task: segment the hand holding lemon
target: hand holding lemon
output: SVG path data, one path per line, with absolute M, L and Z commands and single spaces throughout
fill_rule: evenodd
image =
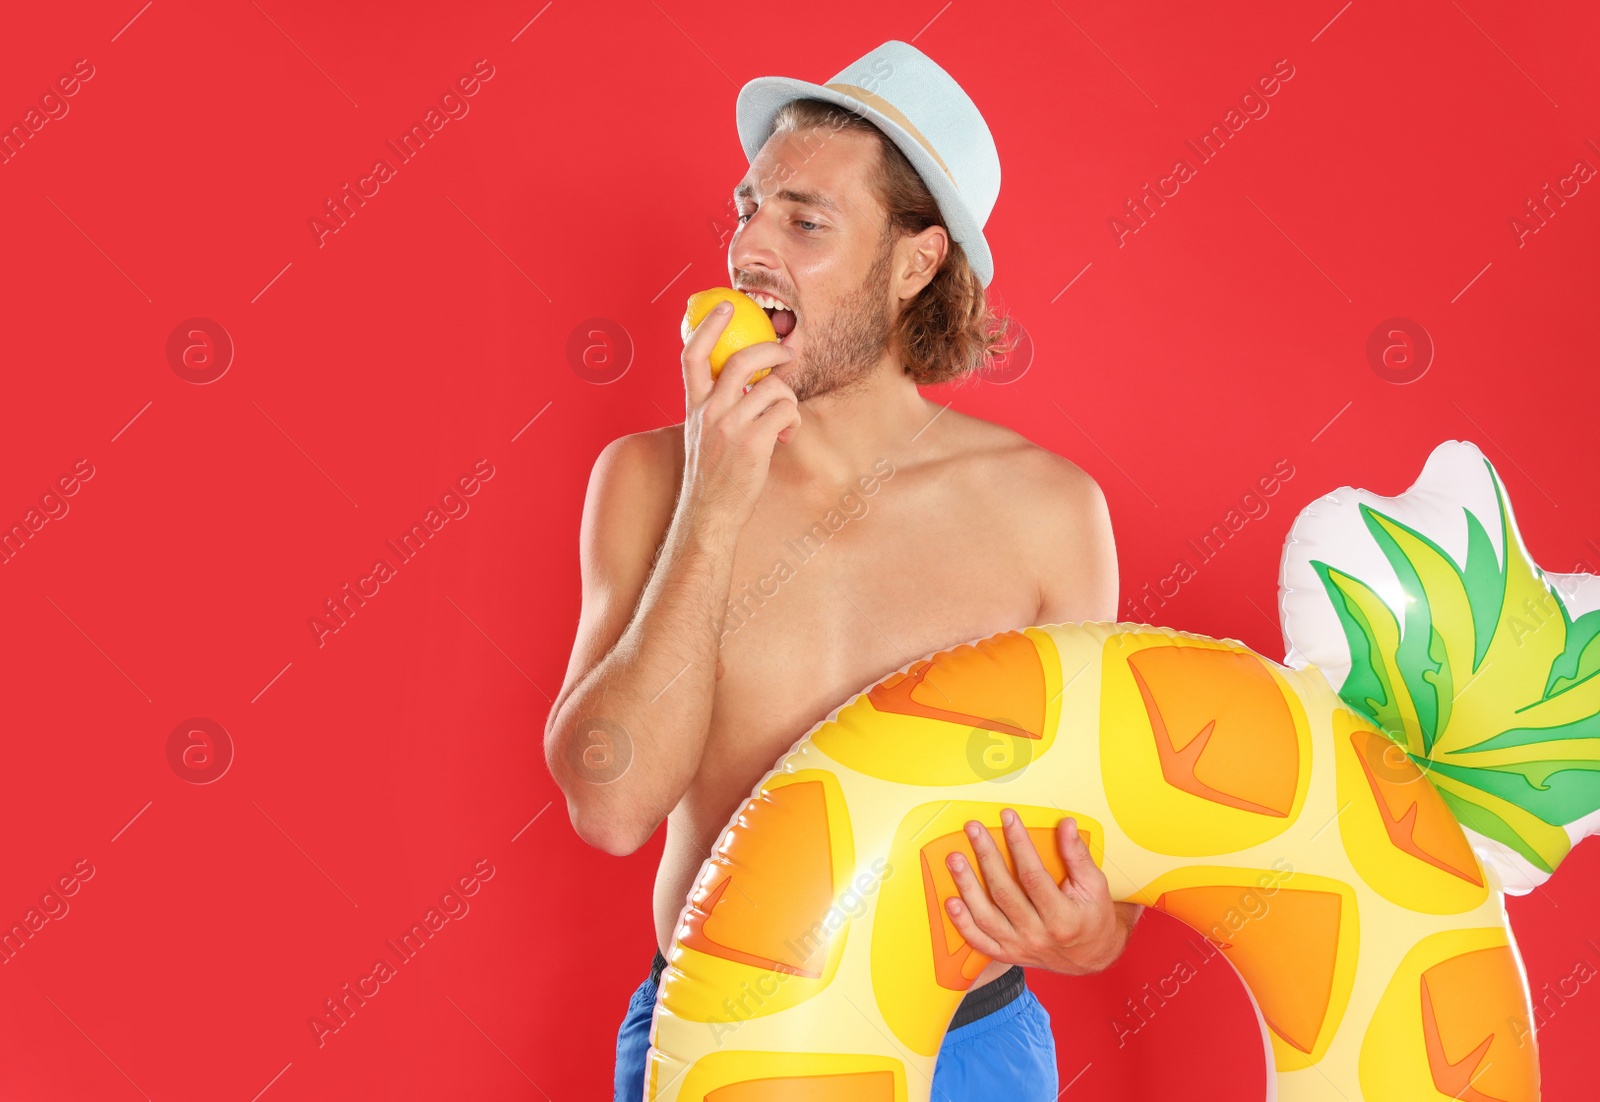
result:
M 790 441 L 802 421 L 796 396 L 786 380 L 772 370 L 795 359 L 793 351 L 781 342 L 765 311 L 743 292 L 727 287 L 704 290 L 690 297 L 681 328 L 685 343 L 682 361 L 686 402 L 684 429 L 684 474 L 678 509 L 687 522 L 723 541 L 747 523 L 766 483 L 775 445 Z
M 718 378 L 729 357 L 739 350 L 761 342 L 778 342 L 779 338 L 765 310 L 747 295 L 733 288 L 717 287 L 695 293 L 689 298 L 681 326 L 681 335 L 686 345 L 694 331 L 719 303 L 726 302 L 732 304 L 732 315 L 708 356 L 713 380 Z M 768 374 L 772 368 L 762 367 L 750 376 L 746 385 L 753 385 Z

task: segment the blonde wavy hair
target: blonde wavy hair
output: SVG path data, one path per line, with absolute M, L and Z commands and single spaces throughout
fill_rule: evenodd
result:
M 949 236 L 947 256 L 931 281 L 902 309 L 892 325 L 892 336 L 902 353 L 904 370 L 918 386 L 930 386 L 964 379 L 989 368 L 1016 347 L 1010 319 L 993 313 L 985 290 L 960 244 Z M 936 201 L 903 152 L 870 120 L 835 104 L 815 99 L 797 99 L 782 106 L 768 131 L 769 138 L 780 130 L 798 133 L 817 127 L 834 133 L 843 130 L 875 135 L 880 155 L 869 171 L 868 185 L 888 213 L 882 241 L 885 254 L 899 237 L 916 234 L 932 225 L 946 225 Z

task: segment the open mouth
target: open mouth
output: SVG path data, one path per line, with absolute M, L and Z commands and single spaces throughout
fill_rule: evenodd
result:
M 796 328 L 798 323 L 796 315 L 788 309 L 767 309 L 767 313 L 779 338 L 780 343 L 784 343 Z
M 745 290 L 744 293 L 761 306 L 771 321 L 781 344 L 785 343 L 787 339 L 795 330 L 798 324 L 797 314 L 782 300 L 765 292 Z

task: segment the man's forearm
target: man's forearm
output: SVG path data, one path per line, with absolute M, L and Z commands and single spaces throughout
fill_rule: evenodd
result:
M 731 583 L 732 562 L 737 533 L 712 523 L 701 523 L 681 511 L 675 515 L 632 620 L 605 658 L 573 689 L 547 727 L 546 748 L 551 770 L 567 797 L 573 825 L 588 842 L 613 853 L 628 853 L 643 843 L 681 797 L 696 773 L 709 729 L 721 628 Z

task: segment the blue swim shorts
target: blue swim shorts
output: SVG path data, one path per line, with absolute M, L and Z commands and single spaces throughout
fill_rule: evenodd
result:
M 1026 985 L 1022 968 L 1015 966 L 997 980 L 972 993 L 960 1004 L 938 1055 L 932 1087 L 932 1102 L 979 1102 L 1000 1097 L 1010 1102 L 1056 1102 L 1058 1087 L 1055 1046 L 1047 1012 Z M 618 1033 L 614 1077 L 614 1102 L 641 1102 L 651 1023 L 664 958 L 657 952 L 651 975 L 634 991 Z

